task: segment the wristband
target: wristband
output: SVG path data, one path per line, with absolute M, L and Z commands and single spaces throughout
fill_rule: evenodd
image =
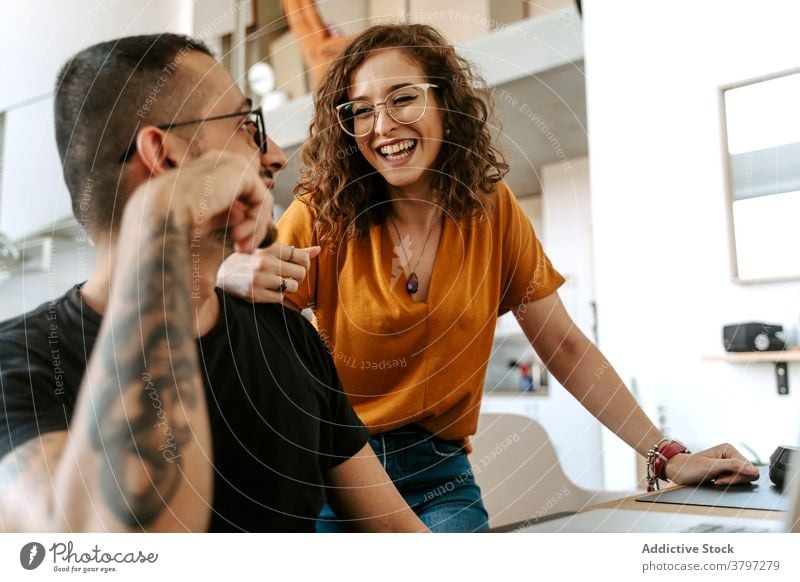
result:
M 659 489 L 659 479 L 668 481 L 665 471 L 668 460 L 678 454 L 684 453 L 691 454 L 689 450 L 681 442 L 665 438 L 661 440 L 648 450 L 647 457 L 647 481 L 648 485 L 647 489 L 648 493 Z M 662 443 L 665 443 L 662 448 Z

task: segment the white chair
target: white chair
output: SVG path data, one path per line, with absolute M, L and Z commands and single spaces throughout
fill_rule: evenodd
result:
M 565 511 L 578 511 L 590 505 L 606 502 L 630 494 L 625 492 L 595 491 L 584 489 L 571 482 L 562 469 L 553 446 L 546 432 L 538 422 L 528 417 L 514 414 L 481 414 L 476 435 L 471 438 L 473 448 L 470 458 L 475 478 L 482 491 L 483 500 L 489 515 L 489 526 L 493 527 L 542 517 Z

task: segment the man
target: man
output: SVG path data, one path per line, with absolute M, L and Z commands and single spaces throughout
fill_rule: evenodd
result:
M 362 531 L 421 531 L 425 529 L 394 488 L 367 443 L 368 435 L 344 396 L 332 361 L 315 331 L 299 314 L 276 305 L 253 306 L 215 290 L 217 269 L 231 251 L 253 252 L 265 238 L 274 239 L 271 215 L 273 175 L 287 163 L 282 151 L 266 137 L 261 117 L 202 43 L 186 37 L 168 34 L 125 38 L 92 46 L 75 55 L 59 73 L 55 99 L 56 139 L 76 218 L 87 228 L 96 248 L 96 265 L 88 281 L 52 302 L 0 326 L 0 529 L 7 531 L 310 531 L 326 497 Z

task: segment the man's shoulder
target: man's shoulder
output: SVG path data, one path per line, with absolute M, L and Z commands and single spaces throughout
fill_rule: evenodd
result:
M 33 309 L 25 313 L 13 317 L 0 322 L 0 342 L 12 340 L 17 337 L 23 337 L 27 335 L 39 333 L 47 330 L 48 315 L 52 316 L 54 306 L 54 302 L 46 302 Z
M 32 310 L 4 321 L 0 322 L 0 370 L 3 380 L 3 390 L 7 398 L 9 391 L 13 391 L 14 386 L 9 381 L 9 375 L 14 376 L 20 372 L 29 371 L 33 369 L 43 369 L 47 367 L 48 334 L 48 314 L 49 304 L 45 303 Z
M 21 350 L 29 354 L 47 348 L 48 342 L 57 336 L 61 340 L 72 324 L 72 314 L 66 305 L 71 301 L 71 294 L 78 292 L 73 288 L 62 296 L 46 302 L 27 312 L 0 322 L 0 343 L 3 347 L 1 359 L 15 356 Z
M 289 330 L 306 332 L 314 330 L 313 326 L 301 312 L 280 304 L 270 303 L 253 303 L 217 289 L 223 298 L 224 304 L 232 310 L 224 315 L 225 317 L 244 318 L 252 319 L 261 325 L 280 326 Z
M 298 357 L 308 365 L 312 362 L 316 365 L 327 367 L 325 360 L 328 352 L 322 339 L 313 325 L 303 314 L 295 309 L 278 304 L 252 303 L 218 290 L 222 295 L 224 307 L 222 316 L 227 325 L 228 333 L 226 341 L 230 342 L 232 337 L 242 341 L 252 334 L 254 341 L 271 342 L 281 345 L 294 357 Z M 233 326 L 239 330 L 236 334 L 230 335 Z

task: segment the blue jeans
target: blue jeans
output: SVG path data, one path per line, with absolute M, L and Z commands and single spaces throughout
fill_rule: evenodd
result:
M 456 443 L 443 440 L 422 429 L 413 425 L 371 437 L 369 442 L 386 471 L 405 500 L 427 527 L 434 532 L 473 532 L 487 527 L 488 517 L 481 499 L 480 489 L 475 482 L 466 452 Z M 330 507 L 326 504 L 320 514 L 316 528 L 318 532 L 341 532 L 348 531 L 345 523 L 337 521 Z

